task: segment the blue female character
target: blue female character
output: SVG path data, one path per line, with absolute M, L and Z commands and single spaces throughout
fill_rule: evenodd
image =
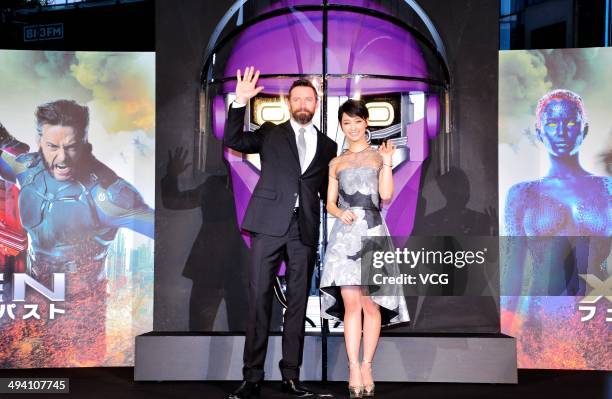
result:
M 534 261 L 534 279 L 530 282 L 532 295 L 545 295 L 576 294 L 584 289 L 583 283 L 578 289 L 578 273 L 584 273 L 588 264 L 589 273 L 606 274 L 605 263 L 610 244 L 609 238 L 612 232 L 611 179 L 605 176 L 595 176 L 583 168 L 579 159 L 579 149 L 589 130 L 586 113 L 582 99 L 578 94 L 568 90 L 553 90 L 539 100 L 536 111 L 536 135 L 548 151 L 550 168 L 545 176 L 537 180 L 521 182 L 511 187 L 506 200 L 505 219 L 508 236 L 525 237 L 520 246 L 513 245 L 513 250 L 507 253 L 515 260 L 524 260 L 525 248 L 529 249 Z M 521 288 L 518 284 L 522 284 L 523 264 L 510 261 L 507 278 L 503 280 L 511 288 L 504 291 L 509 295 L 516 295 Z M 587 237 L 599 237 L 589 241 Z M 548 237 L 535 239 L 530 237 Z

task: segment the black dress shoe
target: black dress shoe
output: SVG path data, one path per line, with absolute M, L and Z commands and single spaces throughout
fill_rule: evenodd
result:
M 227 399 L 248 399 L 258 397 L 260 396 L 261 384 L 247 381 L 243 381 L 242 383 L 234 392 L 227 396 Z
M 295 379 L 290 379 L 288 380 L 283 380 L 282 382 L 281 389 L 283 393 L 287 393 L 295 397 L 314 397 L 315 395 L 311 390 L 300 384 L 299 380 Z

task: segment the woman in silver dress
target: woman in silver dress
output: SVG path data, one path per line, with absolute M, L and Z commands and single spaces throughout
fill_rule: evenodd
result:
M 329 165 L 329 182 L 326 206 L 328 213 L 337 218 L 331 231 L 325 256 L 320 288 L 321 292 L 321 317 L 343 322 L 345 342 L 349 364 L 349 392 L 351 398 L 368 397 L 374 396 L 374 385 L 372 375 L 372 362 L 382 326 L 408 321 L 409 317 L 405 300 L 400 290 L 397 295 L 370 295 L 373 286 L 363 284 L 362 273 L 361 257 L 368 250 L 362 246 L 362 237 L 382 237 L 384 249 L 393 250 L 393 245 L 386 224 L 380 214 L 380 202 L 390 200 L 393 193 L 392 156 L 395 149 L 393 144 L 385 142 L 377 150 L 369 145 L 366 135 L 368 120 L 368 109 L 363 101 L 349 100 L 340 106 L 338 114 L 340 124 L 349 145 L 347 150 L 332 160 Z M 398 275 L 397 264 L 385 265 L 384 275 Z M 358 362 L 363 329 L 363 361 Z

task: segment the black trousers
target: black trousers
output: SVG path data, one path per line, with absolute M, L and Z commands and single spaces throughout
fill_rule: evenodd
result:
M 311 278 L 314 267 L 315 247 L 303 244 L 300 240 L 297 215 L 294 215 L 287 233 L 279 238 L 262 234 L 253 234 L 251 258 L 249 269 L 249 306 L 243 362 L 243 376 L 246 381 L 257 382 L 264 379 L 264 365 L 267 349 L 269 328 L 273 295 L 273 282 L 283 256 L 286 256 L 287 308 L 284 315 L 282 343 L 282 359 L 279 364 L 283 379 L 297 379 L 302 361 L 306 307 Z

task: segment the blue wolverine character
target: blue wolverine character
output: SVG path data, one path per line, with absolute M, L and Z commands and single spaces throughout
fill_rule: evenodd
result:
M 28 146 L 15 139 L 0 124 L 0 175 L 4 180 L 19 184 L 19 209 L 21 221 L 29 236 L 28 259 L 29 272 L 48 286 L 53 272 L 66 274 L 66 313 L 58 317 L 65 324 L 55 322 L 55 327 L 47 325 L 40 329 L 45 348 L 44 366 L 97 365 L 103 360 L 105 351 L 105 313 L 106 281 L 104 267 L 108 249 L 120 228 L 124 227 L 153 238 L 154 230 L 154 212 L 143 200 L 137 190 L 92 155 L 92 148 L 87 139 L 89 109 L 71 100 L 59 100 L 41 105 L 35 110 L 39 148 L 38 152 L 28 152 Z M 79 354 L 66 349 L 80 347 Z
M 89 109 L 69 100 L 60 100 L 40 105 L 36 111 L 39 152 L 23 153 L 27 146 L 13 138 L 4 128 L 0 128 L 0 146 L 1 150 L 0 174 L 5 180 L 18 183 L 20 187 L 19 204 L 21 221 L 29 236 L 29 262 L 35 275 L 37 263 L 53 264 L 55 272 L 74 272 L 77 264 L 86 261 L 102 261 L 106 256 L 108 248 L 120 227 L 125 227 L 153 238 L 153 210 L 146 205 L 137 190 L 92 155 L 91 146 L 87 141 Z

